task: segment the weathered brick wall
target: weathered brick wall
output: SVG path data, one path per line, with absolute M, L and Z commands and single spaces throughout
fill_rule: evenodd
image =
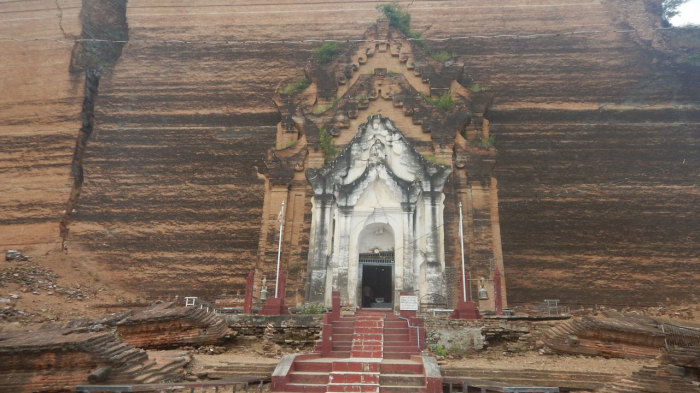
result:
M 262 316 L 250 315 L 227 315 L 226 321 L 230 329 L 237 334 L 236 337 L 247 339 L 269 340 L 276 344 L 281 345 L 299 347 L 314 345 L 317 340 L 319 340 L 322 328 L 322 320 L 320 316 L 313 315 Z
M 139 311 L 129 316 L 117 324 L 117 333 L 123 342 L 141 348 L 176 348 L 184 346 L 200 346 L 217 344 L 225 339 L 230 333 L 223 320 L 218 314 L 194 307 L 177 307 L 171 303 L 160 303 Z
M 87 383 L 88 373 L 102 364 L 92 354 L 69 351 L 52 351 L 18 352 L 13 355 L 6 353 L 0 354 L 0 390 L 10 392 L 58 391 L 72 388 L 76 385 Z
M 553 33 L 549 36 L 453 40 L 432 48 L 444 49 L 466 64 L 463 84 L 478 83 L 496 96 L 490 115 L 499 156 L 495 170 L 501 203 L 500 218 L 509 302 L 518 304 L 558 298 L 567 303 L 642 304 L 691 299 L 697 283 L 700 217 L 688 207 L 700 204 L 696 186 L 699 165 L 691 163 L 700 135 L 698 131 L 699 71 L 648 45 L 659 37 L 649 29 L 659 26 L 645 0 L 565 3 L 540 0 L 508 1 L 503 4 L 480 0 L 466 4 L 425 2 L 411 10 L 414 31 L 426 31 L 427 37 Z M 74 257 L 96 260 L 116 284 L 147 296 L 216 296 L 243 288 L 246 275 L 256 262 L 264 186 L 255 173 L 267 148 L 274 146 L 278 118 L 271 99 L 277 84 L 301 70 L 315 44 L 215 44 L 202 42 L 214 39 L 358 38 L 378 16 L 373 4 L 323 6 L 281 1 L 274 13 L 264 7 L 192 5 L 165 8 L 159 0 L 129 0 L 127 14 L 131 41 L 114 67 L 103 74 L 96 110 L 96 130 L 88 142 L 83 190 L 73 218 L 69 248 Z M 68 74 L 71 46 L 48 41 L 0 43 L 3 64 L 8 71 L 0 104 L 0 152 L 6 158 L 0 178 L 0 240 L 9 246 L 57 240 L 58 216 L 69 196 L 70 164 L 80 119 L 83 79 Z M 38 11 L 23 2 L 2 3 L 2 13 L 16 19 L 30 11 L 34 17 L 0 27 L 3 36 L 63 38 L 80 35 L 80 2 L 72 1 L 58 17 L 53 3 Z M 628 30 L 628 25 L 645 30 L 639 33 L 563 34 L 579 30 Z M 305 234 L 289 258 L 299 255 L 303 270 Z M 453 258 L 460 251 L 450 242 L 446 250 Z M 190 40 L 198 43 L 163 43 L 167 39 Z

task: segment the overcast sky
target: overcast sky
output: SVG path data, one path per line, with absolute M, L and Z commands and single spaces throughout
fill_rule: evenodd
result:
M 682 5 L 678 8 L 679 13 L 676 17 L 672 18 L 670 22 L 675 26 L 680 26 L 690 24 L 700 25 L 700 0 L 691 0 L 686 3 Z

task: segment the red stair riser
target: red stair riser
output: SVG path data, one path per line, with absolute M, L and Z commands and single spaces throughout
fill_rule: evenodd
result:
M 327 391 L 330 392 L 372 392 L 376 393 L 379 392 L 379 387 L 371 385 L 329 385 Z
M 278 391 L 291 392 L 321 392 L 325 393 L 327 388 L 325 385 L 317 386 L 307 384 L 291 385 L 287 384 L 284 388 L 284 390 L 280 390 Z
M 422 364 L 401 364 L 383 363 L 380 368 L 382 374 L 388 374 L 423 374 L 423 368 Z
M 420 387 L 424 386 L 424 376 L 420 375 L 392 375 L 390 376 L 380 376 L 378 379 L 380 386 L 407 386 Z
M 293 367 L 294 371 L 309 372 L 332 372 L 332 364 L 325 362 L 294 362 Z
M 383 337 L 382 333 L 373 332 L 361 333 L 357 333 L 357 332 L 353 334 L 353 340 L 377 341 L 382 341 Z
M 316 374 L 297 374 L 292 372 L 289 376 L 290 376 L 290 382 L 295 383 L 318 384 L 327 384 L 329 380 L 328 373 Z
M 379 374 L 377 373 L 331 373 L 329 377 L 328 382 L 334 384 L 379 384 Z
M 379 372 L 381 363 L 377 362 L 367 362 L 345 361 L 337 361 L 332 363 L 332 370 L 335 372 L 356 372 L 377 373 Z
M 383 328 L 383 324 L 382 321 L 378 321 L 368 320 L 366 321 L 357 321 L 356 320 L 355 325 L 356 330 L 358 327 L 363 328 L 361 327 L 381 328 Z
M 388 353 L 384 353 L 383 359 L 410 359 L 411 355 L 415 355 L 416 354 L 406 353 L 396 353 L 386 352 Z

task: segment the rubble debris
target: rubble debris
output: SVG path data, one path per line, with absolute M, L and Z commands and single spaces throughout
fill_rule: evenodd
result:
M 40 294 L 51 292 L 51 294 L 61 296 L 70 300 L 74 299 L 81 300 L 91 299 L 97 295 L 97 291 L 89 290 L 79 285 L 63 286 L 59 286 L 57 282 L 60 276 L 49 269 L 38 264 L 32 263 L 12 266 L 0 270 L 0 287 L 3 287 L 10 283 L 18 284 L 22 293 Z M 19 296 L 10 294 L 10 297 Z
M 601 393 L 613 393 L 638 392 L 661 393 L 669 392 L 678 393 L 700 393 L 700 384 L 697 377 L 700 371 L 700 347 L 696 347 L 672 349 L 661 358 L 661 364 L 656 366 L 645 366 L 631 376 L 623 378 L 618 381 L 606 386 L 597 392 Z
M 29 261 L 30 259 L 29 257 L 24 255 L 20 252 L 16 250 L 7 250 L 5 254 L 5 260 L 8 261 Z
M 222 354 L 226 352 L 226 348 L 225 347 L 217 346 L 200 346 L 202 347 L 194 348 L 190 349 L 190 352 L 194 354 L 217 355 Z
M 189 355 L 183 352 L 172 354 L 167 358 L 162 355 L 157 359 L 150 359 L 146 352 L 121 342 L 112 333 L 77 332 L 73 329 L 54 329 L 38 332 L 29 332 L 10 334 L 0 338 L 0 391 L 17 392 L 70 391 L 78 384 L 87 384 L 91 379 L 111 384 L 154 383 L 166 380 L 177 380 L 184 372 L 184 367 L 191 359 Z
M 187 346 L 215 345 L 231 333 L 223 319 L 214 313 L 194 307 L 176 307 L 175 303 L 167 302 L 157 304 L 142 310 L 133 313 L 116 324 L 118 334 L 125 343 L 141 348 L 175 348 Z

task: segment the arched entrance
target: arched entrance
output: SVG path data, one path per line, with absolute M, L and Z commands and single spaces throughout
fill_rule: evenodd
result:
M 360 233 L 358 237 L 358 248 L 359 253 L 358 280 L 359 287 L 357 292 L 359 297 L 356 303 L 364 308 L 393 308 L 393 301 L 395 274 L 395 235 L 390 225 L 383 223 L 374 223 L 366 226 Z

